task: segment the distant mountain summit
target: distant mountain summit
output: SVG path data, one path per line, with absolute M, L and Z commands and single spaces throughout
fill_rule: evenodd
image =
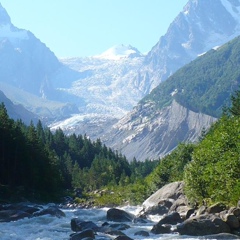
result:
M 6 10 L 2 7 L 1 2 L 0 5 L 0 25 L 5 24 L 10 24 L 11 22 L 11 20 Z
M 151 158 L 164 155 L 176 147 L 177 143 L 182 141 L 197 139 L 202 128 L 209 126 L 216 119 L 211 116 L 192 111 L 196 108 L 189 109 L 187 104 L 183 105 L 178 101 L 165 102 L 165 109 L 157 109 L 157 103 L 148 102 L 144 104 L 137 105 L 137 103 L 182 67 L 208 51 L 222 45 L 240 34 L 240 0 L 190 0 L 170 25 L 165 35 L 160 37 L 157 43 L 146 56 L 141 54 L 137 49 L 131 46 L 117 45 L 97 56 L 85 58 L 66 58 L 59 61 L 50 49 L 29 31 L 19 29 L 13 26 L 9 17 L 4 8 L 0 5 L 0 89 L 13 103 L 20 103 L 43 118 L 47 118 L 47 123 L 54 129 L 61 127 L 67 132 L 74 132 L 78 134 L 87 134 L 91 139 L 104 138 L 109 143 L 128 157 Z M 167 96 L 179 96 L 183 88 L 176 86 L 169 91 L 164 91 Z M 156 98 L 161 102 L 158 96 L 160 92 L 158 87 Z M 192 93 L 194 98 L 196 94 Z
M 144 55 L 142 54 L 141 54 L 139 50 L 135 48 L 130 45 L 126 46 L 122 44 L 120 45 L 116 45 L 110 48 L 106 51 L 99 55 L 94 56 L 94 58 L 103 59 L 114 60 L 118 60 L 123 58 L 127 58 L 129 57 L 131 58 L 136 57 L 140 57 Z
M 208 129 L 215 120 L 222 115 L 223 107 L 230 106 L 231 102 L 230 99 L 232 94 L 239 89 L 240 83 L 240 36 L 215 50 L 211 50 L 180 69 L 165 81 L 160 84 L 148 95 L 130 112 L 113 126 L 110 133 L 106 134 L 106 144 L 121 152 L 130 159 L 136 158 L 143 161 L 146 159 L 156 159 L 170 153 L 180 142 L 193 142 L 198 141 L 202 131 Z
M 60 118 L 55 115 L 56 111 L 56 108 L 60 106 L 61 110 L 57 111 L 58 112 L 65 112 L 77 113 L 76 109 L 65 102 L 61 103 L 53 102 L 41 105 L 41 103 L 51 100 L 60 101 L 63 97 L 54 86 L 55 82 L 59 83 L 63 79 L 67 78 L 70 82 L 73 77 L 73 70 L 67 69 L 59 61 L 52 51 L 29 31 L 15 27 L 11 22 L 11 19 L 0 3 L 0 88 L 9 99 L 14 103 L 21 104 L 31 111 L 38 115 L 40 119 L 55 118 Z M 76 80 L 78 73 L 74 76 Z M 64 113 L 65 117 L 70 115 Z M 69 111 L 65 110 L 69 107 Z M 28 97 L 31 96 L 31 101 Z
M 194 59 L 201 54 L 217 46 L 220 46 L 234 38 L 240 34 L 240 0 L 190 0 L 170 25 L 165 35 L 160 37 L 159 41 L 157 43 L 146 56 L 144 64 L 139 73 L 136 77 L 140 82 L 144 81 L 148 81 L 149 92 L 161 82 L 165 80 L 177 70 Z

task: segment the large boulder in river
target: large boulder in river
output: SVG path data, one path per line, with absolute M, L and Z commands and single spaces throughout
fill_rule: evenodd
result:
M 57 207 L 55 206 L 51 206 L 47 208 L 34 213 L 33 216 L 35 217 L 39 216 L 48 215 L 54 216 L 59 218 L 64 217 L 65 217 L 65 213 Z
M 192 217 L 186 220 L 182 223 L 178 225 L 177 226 L 177 233 L 178 231 L 181 235 L 202 236 L 215 234 L 224 233 L 230 233 L 231 231 L 229 225 L 224 221 L 220 218 L 215 215 L 209 214 L 207 215 L 203 215 Z
M 143 205 L 144 207 L 148 207 L 152 206 L 157 205 L 163 201 L 164 200 L 168 199 L 177 200 L 182 194 L 183 196 L 183 182 L 172 182 L 174 183 L 170 183 L 164 186 L 156 192 L 150 196 L 147 200 L 144 201 Z
M 136 217 L 132 214 L 120 209 L 114 208 L 112 208 L 107 211 L 107 220 L 117 222 L 132 222 L 135 218 Z
M 72 235 L 71 234 L 70 240 L 76 240 L 91 239 L 95 239 L 95 235 L 93 230 L 91 229 L 86 229 L 86 230 L 76 233 Z
M 73 218 L 72 220 L 71 218 L 71 225 L 70 223 L 72 231 L 77 232 L 82 231 L 87 229 L 91 229 L 95 231 L 99 230 L 99 228 L 94 222 L 90 221 L 83 221 L 77 218 Z
M 31 215 L 28 213 L 23 211 L 17 210 L 1 210 L 0 213 L 0 222 L 5 222 L 16 221 L 22 219 L 26 217 L 30 217 Z
M 187 200 L 183 192 L 184 183 L 181 181 L 178 182 L 176 182 L 170 183 L 164 186 L 153 194 L 147 199 L 143 202 L 143 210 L 140 214 L 142 216 L 150 214 L 157 214 L 161 215 L 175 211 L 178 211 L 177 207 L 181 205 L 181 212 L 183 208 L 183 206 L 187 206 Z M 174 203 L 178 200 L 178 206 Z M 172 206 L 174 205 L 174 209 Z
M 170 214 L 165 216 L 156 224 L 155 224 L 151 230 L 152 233 L 156 234 L 171 233 L 171 225 L 176 225 L 177 223 L 181 223 L 182 221 L 181 217 L 180 217 L 179 213 L 175 212 L 174 212 Z

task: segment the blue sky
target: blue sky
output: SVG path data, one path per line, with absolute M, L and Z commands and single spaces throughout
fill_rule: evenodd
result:
M 148 52 L 157 42 L 161 36 L 165 34 L 170 24 L 189 0 L 90 0 L 0 0 L 1 4 L 7 11 L 11 18 L 12 22 L 15 26 L 29 30 L 55 53 L 57 57 L 78 57 L 91 56 L 100 54 L 109 48 L 117 44 L 129 44 L 137 48 L 143 53 Z

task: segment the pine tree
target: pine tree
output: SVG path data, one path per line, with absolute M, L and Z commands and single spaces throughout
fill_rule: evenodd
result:
M 240 116 L 240 90 L 239 90 L 237 91 L 236 91 L 234 95 L 231 96 L 231 101 L 232 105 L 229 109 L 230 113 L 234 116 Z

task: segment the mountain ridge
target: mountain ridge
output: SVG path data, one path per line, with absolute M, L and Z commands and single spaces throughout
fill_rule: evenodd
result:
M 28 40 L 19 38 L 19 44 L 11 40 L 12 28 L 6 28 L 0 41 L 0 79 L 5 84 L 10 84 L 14 87 L 35 95 L 40 99 L 53 100 L 63 104 L 57 112 L 64 112 L 59 119 L 53 110 L 42 106 L 40 112 L 36 106 L 30 106 L 43 117 L 49 116 L 48 110 L 54 118 L 49 119 L 48 124 L 52 129 L 65 126 L 64 131 L 69 132 L 73 131 L 77 134 L 85 134 L 94 140 L 95 138 L 117 139 L 111 130 L 111 126 L 118 126 L 117 120 L 122 123 L 122 130 L 133 124 L 136 130 L 143 120 L 140 111 L 137 118 L 140 123 L 132 119 L 133 123 L 124 122 L 121 118 L 130 115 L 134 106 L 139 107 L 138 102 L 154 90 L 160 84 L 166 80 L 182 67 L 209 50 L 220 46 L 240 33 L 240 0 L 233 1 L 227 0 L 216 1 L 190 0 L 171 24 L 166 32 L 146 56 L 119 54 L 119 60 L 90 58 L 73 58 L 59 61 L 53 53 L 31 33 L 27 32 Z M 167 116 L 171 115 L 173 119 L 168 118 L 168 122 L 172 121 L 181 125 L 173 115 L 169 114 L 168 106 L 174 103 L 170 102 L 165 107 Z M 177 86 L 168 93 L 178 98 L 180 92 Z M 182 102 L 177 99 L 174 109 L 180 110 Z M 145 152 L 151 153 L 154 147 L 149 145 Z M 188 126 L 187 113 L 182 123 Z M 176 132 L 172 134 L 178 138 L 177 134 L 183 134 L 175 128 Z M 165 137 L 169 128 L 165 125 Z M 189 112 L 195 110 L 190 108 L 185 110 Z M 20 104 L 22 99 L 15 99 Z M 129 133 L 121 133 L 123 137 Z M 159 109 L 154 108 L 159 114 Z M 199 115 L 193 115 L 198 119 Z M 146 130 L 142 134 L 148 134 Z M 153 112 L 148 113 L 154 116 Z M 109 137 L 109 130 L 112 135 Z M 117 143 L 112 143 L 115 147 Z M 68 111 L 64 111 L 67 107 Z M 152 152 L 149 156 L 153 156 Z
M 193 61 L 177 71 L 165 81 L 160 84 L 148 95 L 126 116 L 116 123 L 106 135 L 103 142 L 121 152 L 132 159 L 135 158 L 142 161 L 146 159 L 156 159 L 170 153 L 180 142 L 197 142 L 203 130 L 207 130 L 218 118 L 208 115 L 210 113 L 219 117 L 222 113 L 223 107 L 230 106 L 231 96 L 240 86 L 240 71 L 238 67 L 240 63 L 240 36 L 220 47 L 215 50 L 211 50 Z

